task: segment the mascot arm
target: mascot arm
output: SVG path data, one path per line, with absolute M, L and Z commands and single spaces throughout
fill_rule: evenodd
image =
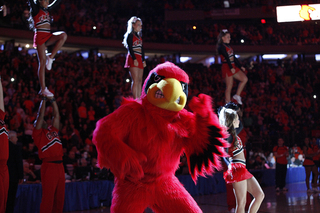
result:
M 189 169 L 192 179 L 196 182 L 198 175 L 204 176 L 208 174 L 212 174 L 214 171 L 214 169 L 221 169 L 221 163 L 219 158 L 228 156 L 224 149 L 230 146 L 224 139 L 228 136 L 226 130 L 219 123 L 217 115 L 213 112 L 212 105 L 212 100 L 210 96 L 201 93 L 198 97 L 194 97 L 190 102 L 189 106 L 193 113 L 193 119 L 191 119 L 191 126 L 190 128 L 192 133 L 189 138 L 189 140 L 185 149 L 188 161 Z
M 128 178 L 132 180 L 138 180 L 142 178 L 144 174 L 141 164 L 146 161 L 146 157 L 141 153 L 137 152 L 127 145 L 123 140 L 126 136 L 126 132 L 130 129 L 130 127 L 133 122 L 130 122 L 130 117 L 126 117 L 125 122 L 121 122 L 122 118 L 126 115 L 120 111 L 122 110 L 117 110 L 117 113 L 113 113 L 103 118 L 97 122 L 96 127 L 93 134 L 93 142 L 96 146 L 98 154 L 98 163 L 100 168 L 104 167 L 108 168 L 112 171 L 115 176 L 121 179 Z

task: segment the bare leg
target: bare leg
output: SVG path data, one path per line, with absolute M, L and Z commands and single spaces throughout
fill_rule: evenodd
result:
M 235 213 L 245 213 L 245 209 L 247 193 L 247 182 L 245 179 L 244 181 L 238 182 L 232 184 L 233 186 L 235 196 L 236 200 L 236 206 Z
M 240 95 L 244 88 L 248 80 L 248 79 L 244 72 L 240 71 L 238 72 L 234 75 L 232 76 L 239 81 L 240 81 L 237 89 L 236 95 L 240 96 Z
M 136 98 L 140 98 L 141 92 L 143 72 L 143 69 L 142 69 L 135 67 L 130 67 L 129 70 L 132 80 L 132 82 L 131 87 L 133 96 L 136 100 Z
M 307 190 L 310 189 L 310 183 L 309 183 L 311 171 L 312 167 L 307 167 L 306 165 L 305 169 L 306 175 L 305 183 L 306 183 Z
M 260 186 L 257 180 L 253 177 L 247 180 L 247 187 L 248 191 L 254 198 L 250 205 L 248 213 L 256 213 L 259 209 L 262 202 L 265 196 L 263 191 Z
M 38 75 L 40 86 L 42 91 L 44 90 L 46 86 L 45 83 L 45 70 L 46 60 L 46 56 L 45 52 L 46 48 L 45 44 L 42 44 L 37 46 L 37 52 L 39 63 L 38 71 Z
M 53 36 L 46 42 L 46 46 L 54 45 L 53 49 L 50 56 L 49 57 L 53 59 L 58 51 L 59 51 L 64 44 L 67 38 L 67 34 L 65 32 L 59 31 L 61 32 L 57 32 L 53 33 Z
M 226 74 L 225 80 L 226 84 L 225 97 L 226 104 L 227 103 L 231 101 L 231 92 L 233 85 L 233 76 L 230 76 L 230 77 Z
M 314 178 L 312 178 L 312 186 L 313 188 L 317 188 L 317 184 L 318 174 L 318 168 L 315 164 L 312 168 L 312 172 L 314 176 Z

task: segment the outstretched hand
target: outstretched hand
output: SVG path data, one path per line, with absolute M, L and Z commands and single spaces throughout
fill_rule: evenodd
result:
M 189 104 L 190 109 L 195 113 L 201 116 L 202 117 L 208 117 L 209 114 L 212 109 L 212 100 L 210 96 L 203 94 L 199 94 L 199 96 L 197 97 L 193 97 Z

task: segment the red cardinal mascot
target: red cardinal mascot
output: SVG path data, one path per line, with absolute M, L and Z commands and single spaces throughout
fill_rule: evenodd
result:
M 201 94 L 191 100 L 189 106 L 193 113 L 184 109 L 187 99 L 189 77 L 183 70 L 169 62 L 159 65 L 150 72 L 143 86 L 143 90 L 140 101 L 125 99 L 120 107 L 112 113 L 98 121 L 93 136 L 93 141 L 98 151 L 98 160 L 100 167 L 110 168 L 115 177 L 115 183 L 111 208 L 111 213 L 141 213 L 149 206 L 154 212 L 169 213 L 175 213 L 179 212 L 188 213 L 202 212 L 194 200 L 174 175 L 179 165 L 180 157 L 184 152 L 187 156 L 190 173 L 195 183 L 199 174 L 203 176 L 212 174 L 214 170 L 220 168 L 220 157 L 227 157 L 224 148 L 228 146 L 225 140 L 227 133 L 220 125 L 217 116 L 212 110 L 211 99 L 208 95 Z

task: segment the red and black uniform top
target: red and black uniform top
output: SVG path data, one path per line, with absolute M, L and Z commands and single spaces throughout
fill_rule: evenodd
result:
M 241 160 L 234 160 L 231 158 L 239 154 L 244 151 L 243 146 L 242 140 L 238 136 L 238 134 L 242 131 L 243 127 L 243 125 L 241 121 L 240 120 L 239 127 L 235 129 L 236 133 L 236 135 L 238 142 L 238 144 L 235 148 L 233 145 L 234 141 L 234 137 L 230 134 L 228 138 L 226 139 L 231 146 L 230 148 L 226 149 L 226 152 L 229 154 L 230 158 L 223 158 L 223 159 L 227 166 L 231 163 L 230 162 L 236 163 L 240 163 L 245 164 L 245 162 Z
M 41 26 L 45 24 L 49 24 L 50 25 L 51 20 L 49 12 L 50 11 L 55 8 L 60 4 L 61 0 L 55 0 L 46 8 L 41 7 L 39 4 L 38 0 L 29 0 L 31 9 L 31 13 L 34 21 L 34 26 L 37 30 L 39 32 L 50 32 L 50 30 L 46 29 L 41 29 Z
M 233 49 L 231 48 L 229 44 L 224 43 L 220 43 L 218 47 L 218 52 L 220 55 L 220 56 L 222 63 L 227 63 L 230 69 L 234 68 L 233 67 L 232 64 L 234 64 L 239 68 L 241 68 L 241 64 L 237 58 L 235 57 Z
M 9 155 L 9 148 L 8 135 L 8 131 L 6 128 L 4 120 L 5 116 L 5 112 L 0 109 L 0 153 L 1 151 L 0 158 L 0 167 L 2 164 L 2 160 L 6 166 Z
M 142 39 L 136 32 L 132 32 L 128 35 L 127 40 L 127 46 L 128 44 L 127 50 L 128 48 L 129 53 L 133 60 L 137 59 L 136 58 L 135 54 L 140 55 L 142 59 L 142 61 L 145 61 L 144 48 L 143 50 Z
M 42 128 L 38 129 L 34 129 L 33 132 L 32 136 L 35 144 L 38 148 L 38 152 L 40 160 L 53 161 L 61 161 L 63 156 L 63 150 L 62 143 L 59 137 L 58 133 L 58 129 L 52 126 L 49 126 L 47 130 Z
M 232 157 L 236 156 L 242 152 L 243 152 L 243 144 L 241 139 L 239 139 L 241 138 L 237 136 L 237 142 L 238 142 L 237 146 L 233 147 L 235 148 L 229 149 L 229 150 L 228 154 Z

